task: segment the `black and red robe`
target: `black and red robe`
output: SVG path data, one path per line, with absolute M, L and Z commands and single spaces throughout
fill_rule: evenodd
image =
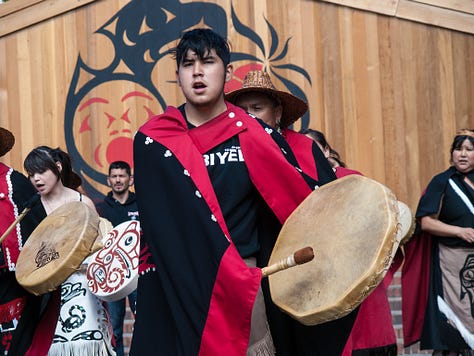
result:
M 274 141 L 274 132 L 232 104 L 227 103 L 227 110 L 209 122 L 191 130 L 178 109 L 169 106 L 164 114 L 153 118 L 141 127 L 134 140 L 135 185 L 143 235 L 141 270 L 138 287 L 137 312 L 131 350 L 132 355 L 159 353 L 165 355 L 245 355 L 249 337 L 251 313 L 257 291 L 261 281 L 260 269 L 247 267 L 232 242 L 203 159 L 203 154 L 234 136 L 238 138 L 250 179 L 280 226 L 314 187 L 309 185 L 298 167 L 289 163 L 288 157 L 294 158 L 288 144 L 284 147 Z M 277 236 L 273 235 L 265 241 L 260 241 L 262 249 L 268 255 L 258 261 L 264 264 Z
M 35 328 L 39 321 L 41 297 L 37 297 L 29 293 L 18 284 L 15 274 L 17 260 L 24 243 L 45 215 L 37 206 L 33 206 L 32 210 L 17 223 L 1 244 L 0 255 L 0 349 L 2 353 L 7 352 L 11 355 L 24 355 L 30 344 Z M 27 178 L 20 173 L 0 162 L 0 236 L 16 221 L 36 191 Z

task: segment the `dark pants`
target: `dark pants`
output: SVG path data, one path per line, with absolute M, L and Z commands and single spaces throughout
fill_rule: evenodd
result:
M 112 325 L 114 337 L 116 344 L 116 350 L 117 356 L 124 356 L 123 333 L 123 326 L 126 310 L 126 298 L 124 298 L 114 302 L 107 302 L 107 305 L 110 316 L 110 320 Z M 135 315 L 136 309 L 136 300 L 137 292 L 135 289 L 128 297 L 130 308 Z

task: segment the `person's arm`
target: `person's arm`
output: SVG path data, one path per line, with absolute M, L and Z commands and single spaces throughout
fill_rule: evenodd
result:
M 431 234 L 439 236 L 459 238 L 467 242 L 472 243 L 474 242 L 474 229 L 467 227 L 463 227 L 447 224 L 439 220 L 434 216 L 425 216 L 420 219 L 421 229 Z

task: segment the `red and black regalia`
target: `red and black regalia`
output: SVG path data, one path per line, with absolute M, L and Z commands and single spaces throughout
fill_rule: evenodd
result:
M 441 237 L 418 231 L 406 245 L 406 254 L 402 272 L 402 302 L 404 338 L 405 347 L 420 340 L 420 349 L 453 350 L 470 349 L 464 339 L 472 337 L 474 330 L 474 246 L 461 239 L 450 237 Z M 445 223 L 462 227 L 474 227 L 474 189 L 464 181 L 464 175 L 452 167 L 432 178 L 419 202 L 415 218 L 438 215 L 438 219 Z M 466 175 L 474 182 L 474 172 Z M 454 324 L 453 319 L 457 319 L 462 324 Z M 458 331 L 464 328 L 467 332 Z
M 27 238 L 44 216 L 36 206 L 16 225 L 1 244 L 0 257 L 0 354 L 24 355 L 29 346 L 40 315 L 41 298 L 31 295 L 18 284 L 15 277 L 16 263 L 20 252 Z M 25 176 L 0 162 L 0 236 L 14 223 L 36 192 L 34 188 Z
M 323 183 L 334 180 L 336 176 L 328 161 L 319 147 L 316 142 L 305 135 L 288 128 L 283 128 L 281 132 L 282 135 L 286 140 L 293 152 L 301 169 L 308 175 L 318 181 Z
M 140 128 L 135 137 L 134 144 L 135 188 L 142 227 L 141 273 L 138 285 L 137 311 L 131 349 L 131 355 L 147 355 L 159 352 L 164 355 L 227 355 L 245 355 L 248 343 L 252 308 L 261 280 L 261 271 L 256 268 L 248 268 L 242 258 L 255 255 L 260 266 L 265 265 L 277 236 L 275 224 L 281 225 L 298 205 L 318 183 L 302 174 L 290 149 L 280 134 L 227 102 L 227 110 L 210 121 L 198 127 L 190 127 L 183 115 L 185 109 L 169 107 L 164 114 L 153 118 Z M 281 312 L 267 309 L 268 317 L 278 355 L 287 355 L 286 350 L 279 351 L 279 343 L 290 345 L 289 339 L 294 337 L 293 332 L 271 323 L 283 321 L 298 323 Z M 301 330 L 295 330 L 295 334 L 316 354 L 311 344 L 330 344 L 335 335 L 324 338 L 322 326 L 308 327 L 299 324 Z M 343 327 L 339 324 L 339 346 L 341 352 L 353 321 Z M 294 347 L 290 355 L 304 355 Z M 311 331 L 320 333 L 307 338 Z M 278 317 L 272 318 L 272 313 L 279 313 Z

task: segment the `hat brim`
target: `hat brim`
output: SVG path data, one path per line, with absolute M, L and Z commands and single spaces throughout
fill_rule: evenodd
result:
M 234 105 L 240 95 L 251 92 L 260 92 L 276 98 L 279 100 L 282 106 L 282 116 L 280 124 L 281 128 L 286 128 L 295 122 L 307 112 L 309 106 L 304 101 L 289 93 L 273 89 L 256 87 L 249 87 L 245 88 L 241 88 L 228 93 L 225 95 L 225 99 Z
M 0 157 L 4 156 L 7 153 L 13 148 L 15 142 L 15 138 L 13 134 L 8 130 L 4 128 L 0 127 Z

